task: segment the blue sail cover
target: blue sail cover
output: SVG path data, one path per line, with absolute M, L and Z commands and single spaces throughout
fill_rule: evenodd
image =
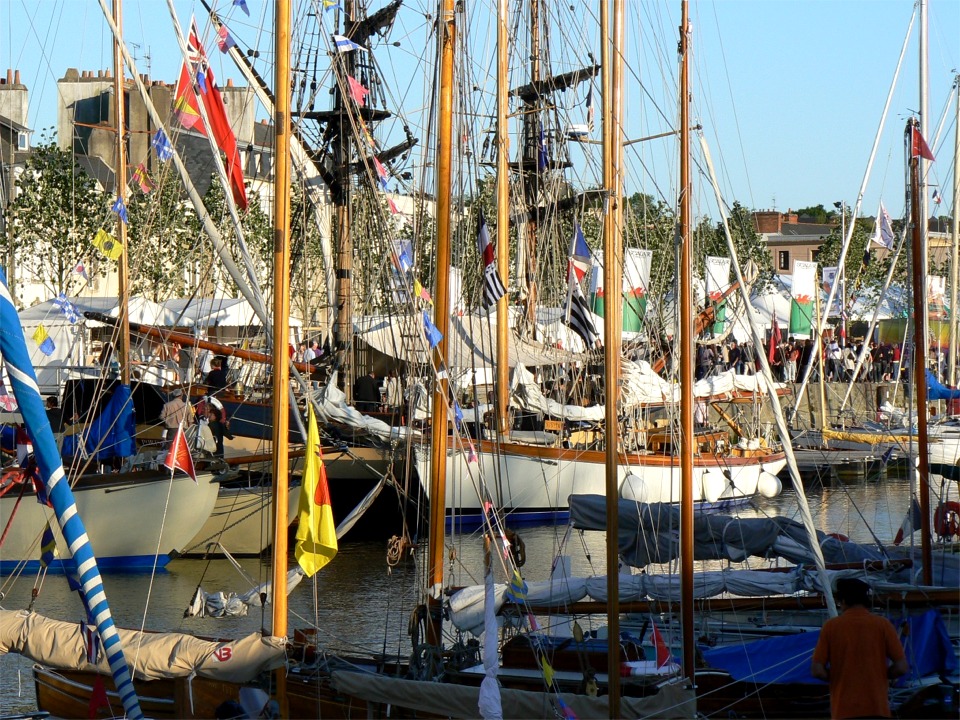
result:
M 136 453 L 135 440 L 135 415 L 130 386 L 118 384 L 100 415 L 93 420 L 83 432 L 65 437 L 62 446 L 62 454 L 66 457 L 80 454 L 78 445 L 82 439 L 84 445 L 84 454 L 99 462 L 116 457 L 128 457 Z
M 41 397 L 18 315 L 7 287 L 5 273 L 0 268 L 0 355 L 5 361 L 8 374 L 19 409 L 32 440 L 40 478 L 44 485 L 65 539 L 71 549 L 76 565 L 86 605 L 96 622 L 98 633 L 127 717 L 140 720 L 143 716 L 109 606 L 96 560 L 63 468 L 59 452 Z
M 810 674 L 812 655 L 820 634 L 818 630 L 718 648 L 704 651 L 702 656 L 709 666 L 727 671 L 735 680 L 755 682 L 759 684 L 778 683 L 825 684 Z M 955 674 L 958 669 L 958 660 L 943 619 L 938 610 L 929 610 L 923 614 L 907 618 L 907 628 L 900 632 L 910 670 L 901 683 L 934 674 Z
M 927 389 L 927 400 L 950 400 L 960 398 L 960 388 L 948 388 L 939 381 L 930 370 L 925 370 Z

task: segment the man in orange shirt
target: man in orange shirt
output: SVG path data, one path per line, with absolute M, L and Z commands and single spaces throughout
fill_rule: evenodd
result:
M 815 677 L 829 681 L 831 701 L 831 715 L 834 719 L 891 717 L 888 699 L 888 679 L 894 679 L 907 673 L 909 669 L 902 646 L 893 625 L 885 618 L 872 614 L 867 608 L 869 586 L 858 579 L 839 579 L 835 595 L 840 604 L 841 615 L 825 622 L 812 658 L 811 673 Z

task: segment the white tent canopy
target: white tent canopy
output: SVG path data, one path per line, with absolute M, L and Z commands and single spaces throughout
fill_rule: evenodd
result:
M 185 298 L 183 299 L 172 299 L 165 302 L 164 307 L 172 314 L 172 320 L 167 324 L 171 326 L 188 327 L 205 327 L 218 326 L 241 327 L 253 326 L 259 327 L 261 323 L 253 308 L 245 298 Z M 302 321 L 291 317 L 289 323 L 291 327 L 302 327 Z

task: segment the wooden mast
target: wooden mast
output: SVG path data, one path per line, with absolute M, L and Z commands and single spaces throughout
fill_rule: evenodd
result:
M 118 260 L 118 310 L 119 314 L 117 356 L 120 368 L 120 378 L 123 385 L 130 385 L 129 292 L 126 222 L 118 218 L 117 227 L 117 241 L 123 250 Z M 117 198 L 126 206 L 126 183 L 127 169 L 125 146 L 125 116 L 124 65 L 119 41 L 115 40 L 113 46 L 114 76 L 114 109 L 113 118 L 116 131 L 115 183 Z M 118 28 L 118 32 L 122 32 L 122 0 L 113 0 L 113 18 Z
M 498 0 L 497 49 L 498 78 L 497 83 L 497 237 L 496 247 L 498 271 L 505 287 L 509 287 L 509 174 L 508 161 L 509 157 L 508 106 L 508 0 Z M 497 343 L 496 358 L 497 398 L 496 407 L 498 432 L 502 434 L 509 431 L 508 411 L 509 395 L 509 375 L 508 354 L 509 332 L 509 293 L 497 301 Z
M 451 259 L 452 123 L 454 74 L 453 65 L 456 30 L 453 0 L 443 0 L 438 33 L 440 73 L 437 133 L 436 188 L 437 263 L 435 305 L 435 323 L 443 335 L 434 352 L 434 365 L 438 371 L 432 403 L 431 462 L 428 563 L 428 595 L 426 600 L 430 613 L 427 638 L 429 644 L 440 647 L 442 639 L 441 609 L 443 580 L 448 413 L 449 398 L 446 366 L 450 311 L 449 306 L 449 271 Z
M 683 0 L 679 46 L 681 64 L 680 77 L 680 185 L 678 239 L 680 246 L 680 288 L 678 349 L 680 357 L 680 424 L 681 520 L 680 539 L 682 658 L 684 676 L 692 681 L 695 668 L 695 639 L 693 621 L 693 544 L 694 539 L 693 484 L 694 401 L 693 396 L 695 339 L 692 335 L 693 324 L 692 261 L 692 188 L 690 168 L 690 118 L 689 114 L 690 92 L 690 28 L 688 0 Z
M 617 101 L 619 97 L 619 47 L 614 47 L 622 38 L 617 35 L 618 29 L 622 32 L 622 17 L 616 18 L 618 9 L 622 13 L 622 8 L 618 0 L 611 18 L 611 0 L 601 0 L 600 20 L 601 30 L 603 184 L 605 195 L 603 226 L 604 286 L 607 300 L 604 307 L 605 462 L 605 487 L 607 534 L 606 562 L 608 607 L 608 710 L 610 719 L 621 717 L 620 703 L 619 572 L 618 520 L 619 478 L 618 470 L 619 420 L 618 415 L 621 323 L 619 314 L 620 303 L 616 302 L 622 287 L 622 273 L 618 216 L 619 200 L 619 166 L 620 152 Z
M 920 497 L 923 574 L 923 584 L 932 585 L 932 557 L 930 517 L 929 465 L 927 415 L 926 350 L 926 321 L 925 263 L 926 247 L 922 225 L 926 222 L 921 210 L 920 187 L 920 160 L 919 153 L 914 152 L 913 134 L 920 131 L 916 118 L 910 118 L 907 124 L 905 138 L 909 160 L 913 298 L 914 324 L 914 353 L 911 363 L 913 368 L 916 392 L 919 490 Z
M 546 159 L 547 167 L 541 167 L 541 145 L 546 142 L 546 133 L 544 129 L 542 100 L 538 95 L 524 110 L 524 161 L 521 165 L 523 172 L 523 186 L 527 208 L 538 207 L 542 201 L 543 177 L 549 166 L 549 154 Z M 525 267 L 527 294 L 526 298 L 525 319 L 528 331 L 536 335 L 536 314 L 539 297 L 539 291 L 535 260 L 539 227 L 539 214 L 532 214 L 527 217 L 521 242 L 525 243 Z M 541 76 L 540 0 L 530 0 L 530 83 L 536 86 Z
M 348 101 L 345 89 L 348 75 L 353 76 L 354 52 L 335 52 L 336 65 L 343 70 L 339 79 L 340 90 L 337 94 L 337 132 L 336 157 L 338 181 L 333 189 L 336 224 L 336 266 L 337 305 L 335 310 L 334 343 L 339 363 L 339 371 L 347 403 L 353 402 L 354 358 L 353 317 L 353 257 L 354 249 L 351 231 L 352 220 L 350 202 L 350 172 L 352 128 L 348 112 Z M 345 35 L 349 36 L 346 26 L 355 16 L 356 10 L 354 0 L 345 0 L 343 14 Z
M 957 305 L 958 299 L 958 279 L 960 279 L 960 211 L 960 171 L 957 166 L 960 161 L 960 74 L 956 74 L 955 78 L 954 89 L 956 96 L 955 133 L 953 184 L 951 258 L 950 309 L 948 375 L 948 383 L 955 387 L 957 379 L 958 321 Z
M 287 633 L 287 597 L 286 584 L 288 545 L 285 519 L 288 513 L 289 447 L 287 442 L 289 423 L 289 275 L 290 261 L 289 240 L 290 168 L 289 161 L 290 139 L 290 0 L 276 0 L 275 63 L 275 101 L 274 238 L 273 415 L 273 492 L 272 499 L 274 512 L 273 565 L 273 636 L 284 637 Z M 284 670 L 276 674 L 282 716 L 288 717 L 283 689 Z

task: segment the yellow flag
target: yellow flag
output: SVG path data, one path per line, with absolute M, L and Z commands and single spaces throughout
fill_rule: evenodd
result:
M 50 336 L 43 324 L 39 324 L 33 334 L 33 338 L 38 347 L 41 352 L 48 356 L 52 355 L 55 349 L 55 345 L 53 340 Z
M 312 405 L 308 405 L 308 429 L 304 472 L 299 501 L 299 524 L 296 535 L 295 558 L 307 576 L 312 576 L 333 559 L 337 552 L 338 545 L 327 481 L 323 464 L 317 424 Z
M 115 260 L 119 258 L 123 252 L 123 247 L 118 243 L 114 237 L 101 228 L 98 231 L 91 243 L 102 252 L 108 259 Z
M 39 324 L 34 332 L 32 336 L 35 342 L 38 346 L 42 344 L 49 336 L 47 330 L 43 324 Z
M 543 676 L 546 682 L 548 687 L 553 686 L 554 670 L 548 661 L 545 655 L 541 655 L 541 664 Z

